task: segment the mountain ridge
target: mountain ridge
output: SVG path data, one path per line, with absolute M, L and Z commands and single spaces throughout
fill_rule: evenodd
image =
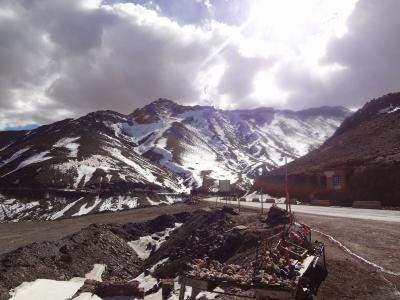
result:
M 226 111 L 207 106 L 182 106 L 170 100 L 160 99 L 127 115 L 108 110 L 93 112 L 79 118 L 63 120 L 27 131 L 0 133 L 0 211 L 8 220 L 30 218 L 50 219 L 100 211 L 121 209 L 172 202 L 177 199 L 166 194 L 188 193 L 190 189 L 204 187 L 206 182 L 209 189 L 216 188 L 218 179 L 229 179 L 237 189 L 248 189 L 259 168 L 270 170 L 282 164 L 285 156 L 294 159 L 306 153 L 326 140 L 349 113 L 341 108 L 326 108 L 310 110 L 303 113 L 266 109 L 246 111 Z

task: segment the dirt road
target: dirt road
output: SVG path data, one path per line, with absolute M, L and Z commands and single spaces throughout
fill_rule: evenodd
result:
M 105 213 L 89 215 L 68 219 L 64 219 L 52 221 L 38 221 L 11 223 L 6 223 L 0 224 L 0 254 L 9 252 L 17 248 L 34 242 L 47 241 L 54 241 L 76 232 L 89 225 L 95 223 L 115 223 L 142 222 L 154 218 L 159 215 L 164 214 L 171 214 L 186 211 L 192 211 L 203 207 L 207 207 L 207 204 L 193 205 L 180 204 L 135 209 L 111 213 Z

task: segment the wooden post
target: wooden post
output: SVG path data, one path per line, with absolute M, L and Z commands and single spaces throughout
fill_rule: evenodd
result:
M 185 281 L 183 280 L 181 283 L 180 287 L 179 300 L 185 300 L 184 297 L 185 297 L 186 285 Z
M 192 286 L 192 290 L 190 298 L 190 300 L 195 300 L 197 296 L 201 291 L 202 290 L 196 287 Z
M 163 279 L 161 280 L 162 292 L 162 298 L 163 300 L 167 300 L 170 296 L 174 289 L 174 280 L 172 279 Z

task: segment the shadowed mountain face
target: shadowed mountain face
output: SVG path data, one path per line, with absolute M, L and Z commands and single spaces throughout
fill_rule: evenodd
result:
M 203 179 L 229 179 L 239 187 L 249 187 L 253 176 L 260 167 L 269 170 L 282 164 L 284 155 L 294 159 L 317 147 L 329 137 L 349 114 L 348 109 L 325 107 L 296 112 L 275 110 L 270 108 L 229 111 L 219 110 L 212 107 L 182 106 L 165 99 L 160 99 L 127 115 L 109 111 L 98 111 L 76 119 L 68 119 L 28 131 L 0 132 L 0 169 L 1 203 L 0 215 L 11 220 L 16 210 L 21 218 L 42 217 L 41 210 L 47 211 L 45 218 L 52 218 L 55 211 L 58 217 L 107 210 L 113 210 L 155 204 L 149 197 L 157 193 L 181 193 L 202 185 Z M 156 201 L 173 201 L 163 196 Z
M 330 170 L 340 170 L 346 173 L 347 187 L 343 195 L 344 201 L 351 205 L 351 201 L 362 200 L 379 200 L 389 206 L 400 205 L 400 192 L 398 188 L 400 184 L 400 93 L 394 93 L 370 101 L 358 111 L 344 121 L 331 138 L 330 138 L 317 149 L 302 157 L 288 164 L 288 173 L 292 178 L 305 176 L 309 174 L 315 174 Z M 263 177 L 266 181 L 272 177 L 284 177 L 285 168 L 279 168 L 268 173 Z

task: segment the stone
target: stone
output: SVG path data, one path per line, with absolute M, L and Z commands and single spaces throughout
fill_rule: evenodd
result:
M 96 285 L 96 289 L 95 294 L 101 297 L 122 296 L 131 296 L 140 297 L 144 298 L 144 292 L 143 288 L 139 288 L 139 281 L 132 281 L 130 282 L 100 282 Z

